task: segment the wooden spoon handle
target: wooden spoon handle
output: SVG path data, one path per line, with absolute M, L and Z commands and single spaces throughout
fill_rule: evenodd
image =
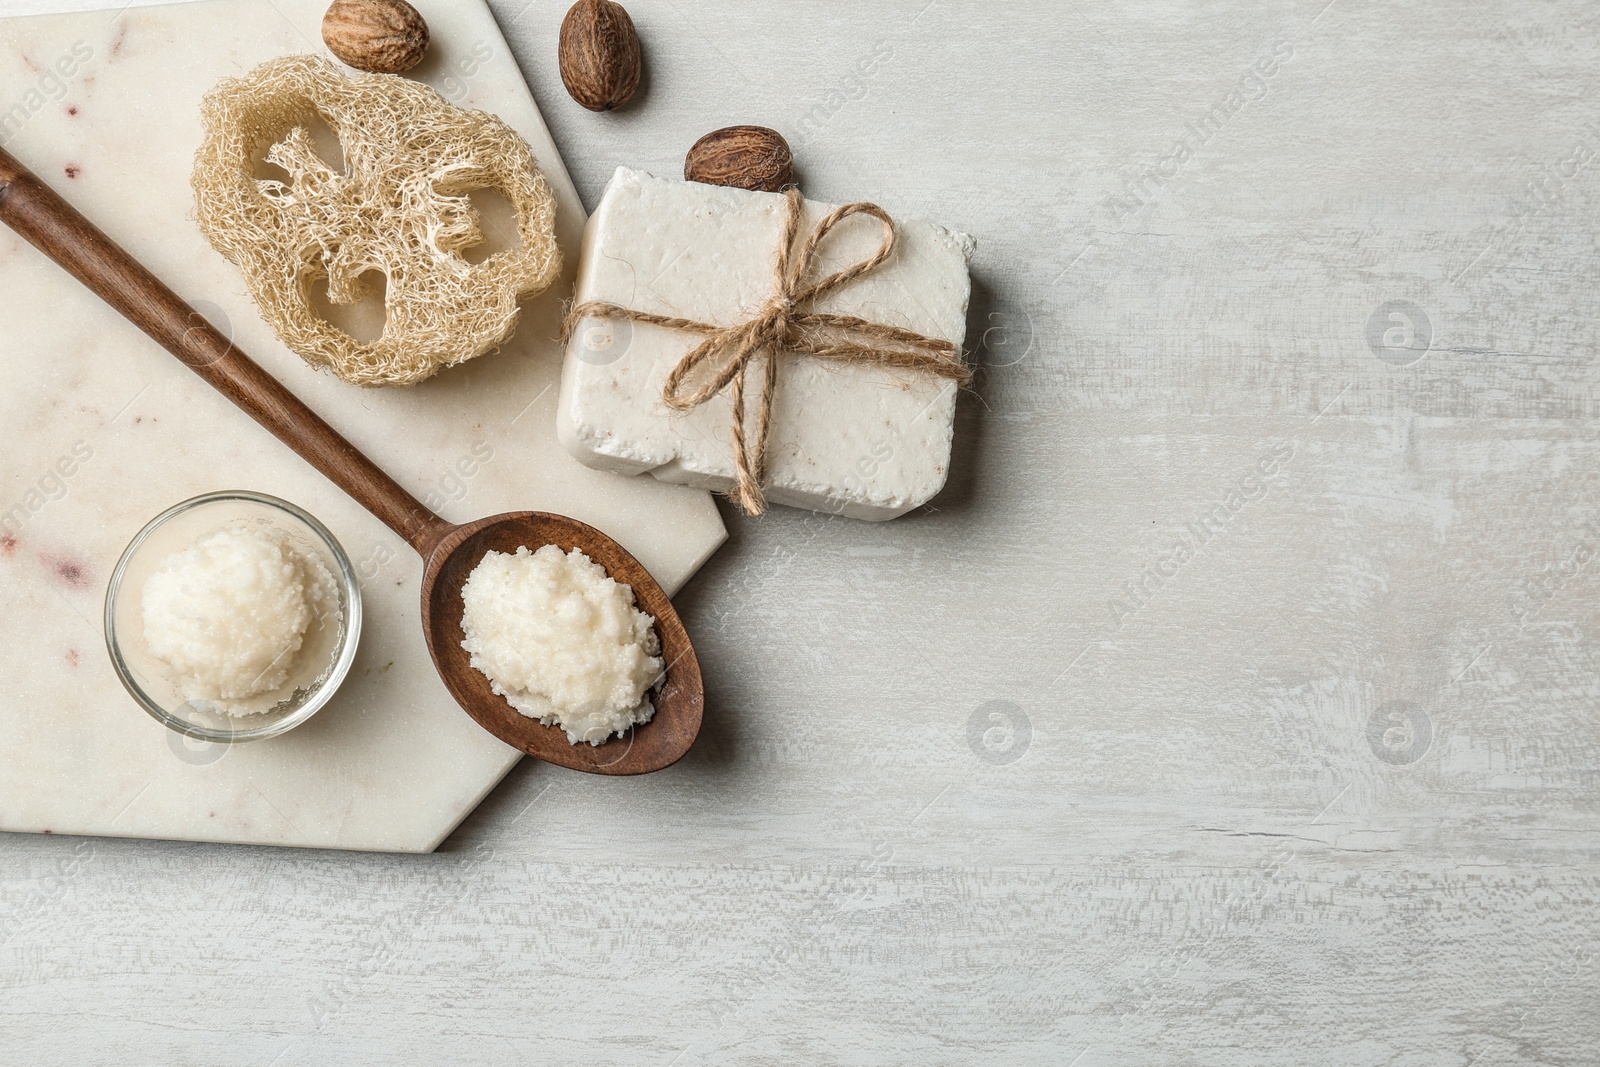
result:
M 6 151 L 0 147 L 0 218 L 262 425 L 425 556 L 451 527 L 406 491 L 133 258 Z

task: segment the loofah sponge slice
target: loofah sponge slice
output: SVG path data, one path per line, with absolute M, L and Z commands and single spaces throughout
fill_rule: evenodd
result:
M 560 273 L 560 253 L 553 235 L 555 200 L 525 141 L 491 114 L 454 108 L 427 86 L 392 75 L 372 74 L 348 78 L 317 56 L 288 56 L 263 64 L 243 78 L 224 80 L 207 94 L 201 111 L 206 133 L 193 173 L 200 226 L 215 248 L 240 268 L 264 316 L 287 346 L 312 364 L 360 386 L 408 384 L 500 346 L 515 329 L 518 297 L 545 290 Z M 379 339 L 363 344 L 328 323 L 310 305 L 312 285 L 325 277 L 331 303 L 352 304 L 371 292 L 360 275 L 375 270 L 387 277 L 385 330 Z M 485 187 L 505 195 L 515 210 L 520 245 L 474 265 L 460 254 L 483 240 L 480 221 L 466 194 Z M 306 124 L 319 115 L 337 133 L 345 159 L 344 172 L 334 170 L 316 155 Z M 267 159 L 290 174 L 290 183 L 255 177 L 255 157 L 265 149 Z

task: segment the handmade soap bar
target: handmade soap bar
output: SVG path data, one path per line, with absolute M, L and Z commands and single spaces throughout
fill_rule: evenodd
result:
M 913 369 L 790 354 L 778 356 L 764 486 L 767 501 L 873 520 L 892 519 L 930 500 L 945 484 L 949 463 L 957 384 L 951 378 Z M 776 292 L 775 270 L 789 206 L 782 195 L 663 179 L 619 167 L 585 231 L 575 303 L 602 301 L 643 313 L 727 326 L 758 316 Z M 624 317 L 595 315 L 579 320 L 570 332 L 562 380 L 558 434 L 570 453 L 589 466 L 720 491 L 733 487 L 737 468 L 729 389 L 688 410 L 671 409 L 663 400 L 663 383 L 680 360 L 704 338 L 702 334 Z M 971 238 L 924 222 L 896 220 L 897 249 L 880 267 L 818 298 L 812 311 L 865 318 L 959 346 L 965 333 Z M 808 277 L 813 280 L 871 257 L 884 238 L 882 224 L 867 215 L 843 220 L 818 246 Z M 764 366 L 757 365 L 750 377 L 746 427 L 755 425 Z M 833 206 L 805 202 L 801 234 L 809 233 Z

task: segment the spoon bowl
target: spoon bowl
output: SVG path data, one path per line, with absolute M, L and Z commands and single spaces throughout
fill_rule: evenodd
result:
M 576 770 L 609 775 L 633 775 L 657 770 L 676 762 L 693 744 L 701 725 L 704 701 L 700 668 L 691 642 L 667 594 L 632 555 L 606 534 L 575 519 L 555 514 L 529 511 L 497 515 L 450 528 L 427 554 L 422 583 L 422 615 L 427 643 L 440 676 L 455 699 L 478 724 L 504 742 L 542 760 Z M 632 588 L 637 608 L 654 617 L 665 675 L 651 696 L 656 710 L 650 721 L 595 746 L 586 743 L 570 744 L 564 730 L 523 715 L 492 691 L 488 677 L 471 666 L 469 653 L 462 647 L 463 585 L 487 552 L 515 553 L 522 546 L 534 551 L 549 543 L 566 552 L 578 548 L 616 580 Z

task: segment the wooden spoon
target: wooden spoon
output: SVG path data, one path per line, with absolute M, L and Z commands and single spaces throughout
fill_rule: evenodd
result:
M 703 719 L 703 687 L 696 654 L 668 596 L 637 560 L 607 535 L 573 518 L 542 512 L 512 512 L 456 526 L 436 516 L 240 350 L 139 263 L 10 155 L 0 148 L 0 219 L 182 361 L 398 534 L 423 557 L 422 619 L 429 650 L 446 687 L 471 717 L 502 741 L 548 762 L 591 773 L 629 775 L 659 770 L 677 761 L 693 744 Z M 535 549 L 546 544 L 581 549 L 618 581 L 632 586 L 639 607 L 654 617 L 666 667 L 664 683 L 653 697 L 656 711 L 650 722 L 598 746 L 569 744 L 563 730 L 521 715 L 491 690 L 488 678 L 470 666 L 468 654 L 461 647 L 462 585 L 487 550 Z

